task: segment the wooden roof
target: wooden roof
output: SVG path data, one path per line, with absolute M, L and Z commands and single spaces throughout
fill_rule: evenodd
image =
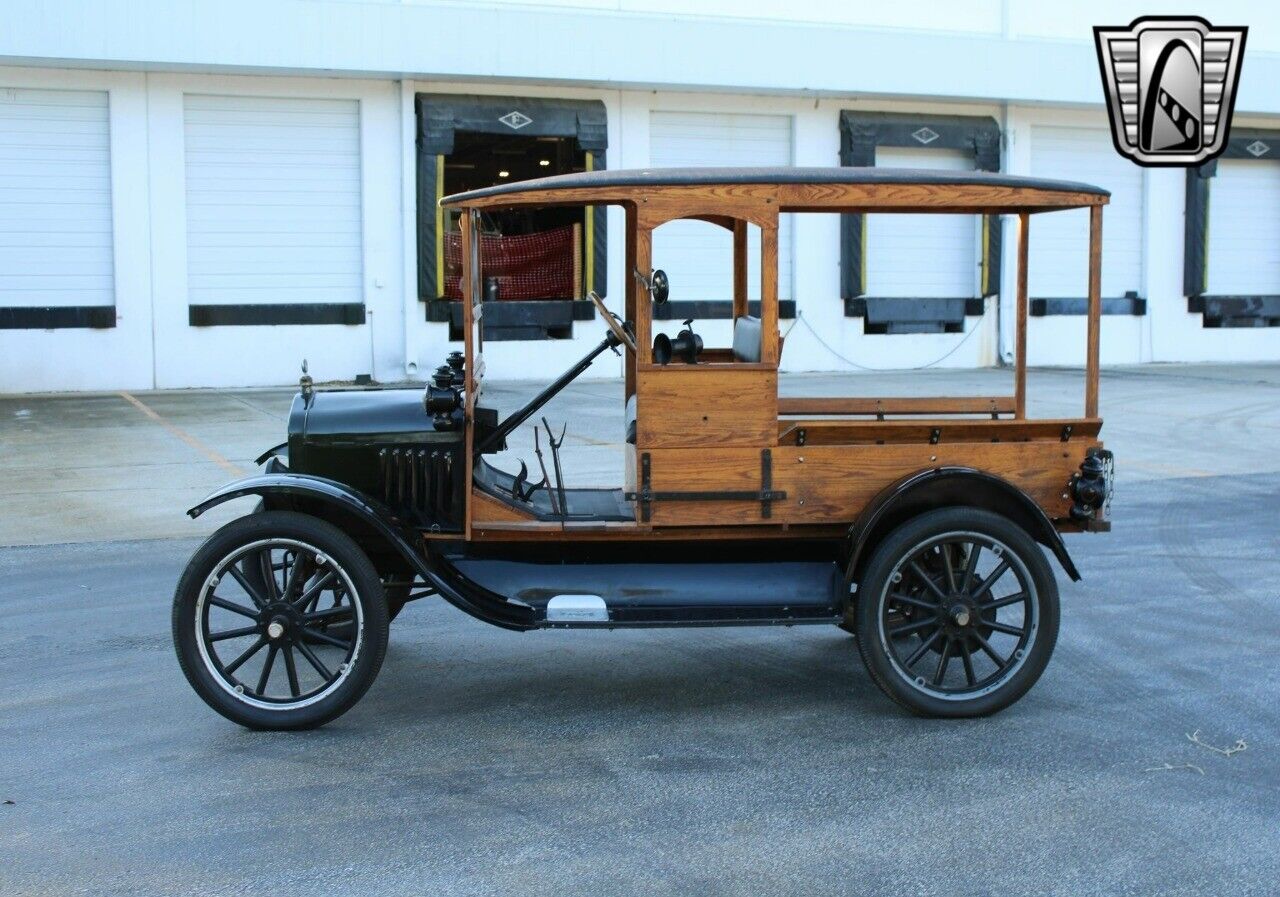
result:
M 651 198 L 723 201 L 732 204 L 756 201 L 773 203 L 782 211 L 876 210 L 891 211 L 1016 212 L 1071 208 L 1107 204 L 1110 191 L 1084 183 L 1012 176 L 1000 173 L 834 166 L 828 167 L 716 168 L 667 168 L 592 171 L 502 184 L 445 197 L 440 202 L 445 207 L 493 208 L 646 202 Z

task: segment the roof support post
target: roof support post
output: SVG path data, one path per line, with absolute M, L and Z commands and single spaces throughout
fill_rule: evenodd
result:
M 1087 352 L 1086 358 L 1085 418 L 1094 418 L 1098 417 L 1098 396 L 1100 372 L 1101 268 L 1102 205 L 1091 205 L 1090 213 Z
M 779 365 L 778 293 L 778 218 L 775 213 L 770 223 L 761 225 L 761 329 L 762 333 L 761 362 L 775 366 Z
M 639 299 L 640 285 L 635 275 L 638 269 L 636 257 L 637 235 L 637 212 L 633 205 L 625 205 L 624 210 L 625 219 L 624 308 L 624 321 L 631 321 L 634 329 L 639 327 Z M 625 399 L 630 399 L 636 392 L 636 366 L 638 359 L 635 352 L 629 356 L 624 352 L 625 383 L 624 385 Z
M 634 244 L 634 266 L 629 275 L 632 289 L 636 291 L 636 315 L 634 319 L 635 339 L 637 347 L 636 358 L 637 365 L 652 363 L 652 329 L 653 303 L 648 289 L 639 282 L 638 277 L 650 278 L 652 268 L 652 227 L 638 222 L 633 236 L 628 237 Z
M 736 218 L 733 223 L 733 319 L 747 315 L 749 310 L 748 285 L 748 234 L 747 221 Z
M 1027 356 L 1026 348 L 1027 336 L 1028 304 L 1029 213 L 1023 212 L 1018 215 L 1018 245 L 1016 291 L 1015 373 L 1015 419 L 1026 419 L 1026 378 Z

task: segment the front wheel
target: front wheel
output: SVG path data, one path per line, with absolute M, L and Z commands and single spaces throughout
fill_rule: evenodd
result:
M 874 681 L 888 696 L 917 714 L 940 717 L 972 717 L 994 713 L 1014 703 L 1038 680 L 1049 660 L 1057 638 L 1059 607 L 1056 580 L 1041 548 L 1026 532 L 1006 518 L 984 510 L 962 507 L 933 511 L 910 520 L 888 535 L 876 548 L 860 584 L 856 601 L 856 631 L 860 653 Z
M 172 626 L 178 660 L 191 686 L 215 711 L 248 728 L 282 730 L 310 728 L 332 720 L 353 706 L 374 680 L 385 656 L 389 614 L 377 571 L 359 546 L 333 524 L 296 512 L 272 511 L 241 518 L 221 528 L 196 551 L 175 591 Z

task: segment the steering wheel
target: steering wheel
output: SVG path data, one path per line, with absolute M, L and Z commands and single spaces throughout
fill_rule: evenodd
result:
M 612 313 L 607 310 L 602 298 L 593 290 L 588 292 L 588 297 L 596 307 L 615 337 L 623 345 L 634 354 L 637 353 L 637 347 L 633 338 Z

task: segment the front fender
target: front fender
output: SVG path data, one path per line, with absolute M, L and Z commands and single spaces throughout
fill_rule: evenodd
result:
M 216 505 L 245 496 L 301 498 L 314 503 L 318 502 L 338 512 L 340 519 L 356 519 L 376 533 L 443 597 L 457 608 L 477 618 L 504 628 L 519 630 L 533 628 L 532 614 L 528 609 L 512 604 L 501 597 L 478 588 L 454 575 L 450 565 L 432 557 L 416 546 L 421 542 L 414 530 L 398 518 L 394 511 L 381 502 L 342 483 L 322 477 L 288 472 L 277 472 L 256 475 L 226 484 L 186 512 L 194 519 Z
M 379 501 L 336 481 L 311 475 L 280 471 L 251 476 L 224 485 L 187 511 L 188 515 L 194 519 L 213 507 L 231 500 L 249 495 L 297 495 L 318 499 L 356 514 L 381 533 L 404 540 L 408 531 L 392 510 Z
M 916 514 L 941 507 L 969 505 L 986 509 L 1010 518 L 1051 551 L 1072 581 L 1079 581 L 1081 577 L 1060 535 L 1040 506 L 1018 487 L 995 475 L 969 467 L 949 466 L 918 471 L 903 478 L 886 488 L 868 505 L 850 529 L 850 550 L 845 579 L 852 584 L 871 547 L 890 530 Z

